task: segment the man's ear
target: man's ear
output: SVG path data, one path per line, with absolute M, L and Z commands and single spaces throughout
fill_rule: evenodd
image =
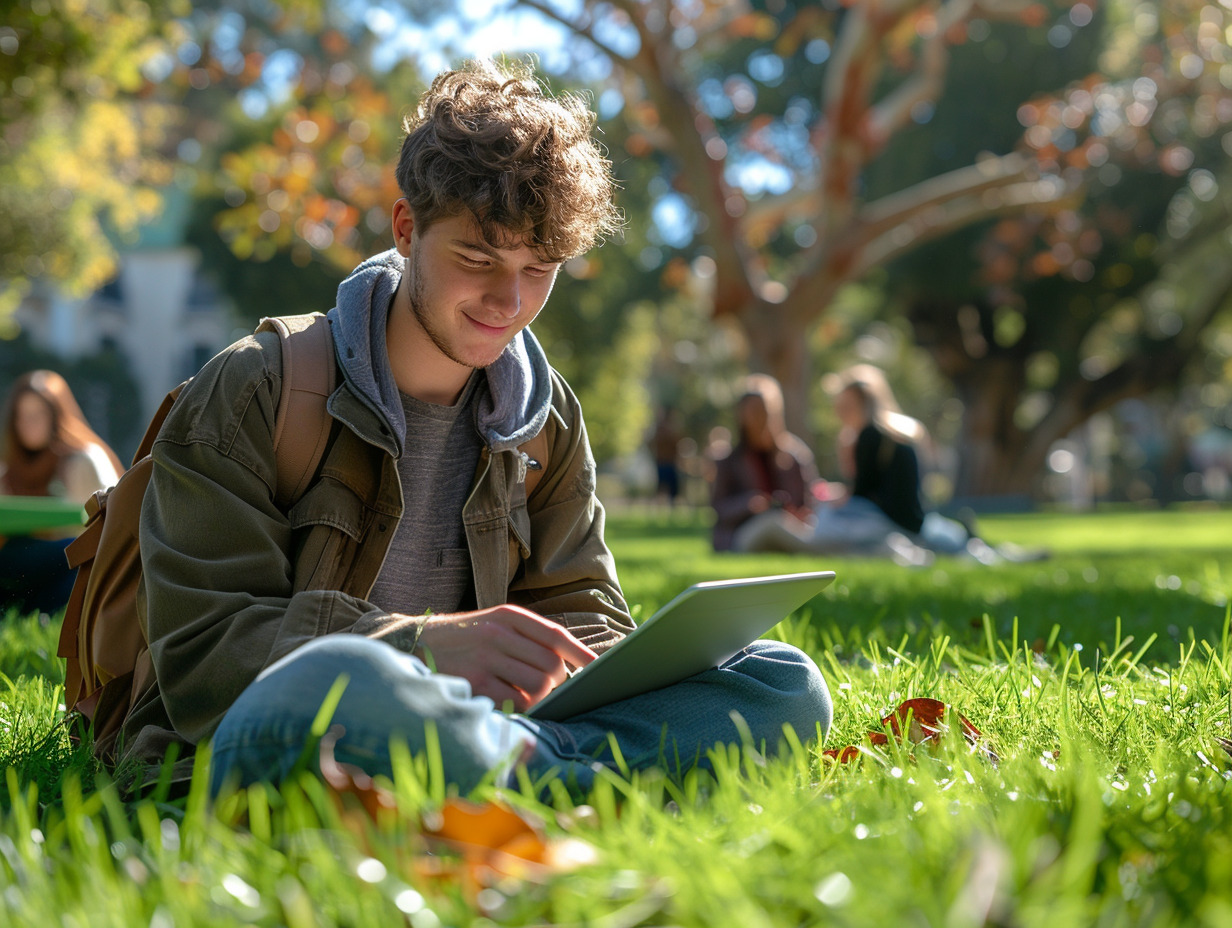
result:
M 411 240 L 414 227 L 414 214 L 407 199 L 403 197 L 395 201 L 392 212 L 392 228 L 395 247 L 403 257 L 409 257 L 411 253 Z

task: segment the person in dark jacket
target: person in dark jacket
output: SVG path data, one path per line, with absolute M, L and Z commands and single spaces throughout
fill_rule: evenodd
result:
M 837 376 L 831 390 L 841 426 L 836 448 L 847 491 L 833 500 L 818 503 L 806 530 L 780 531 L 763 539 L 763 544 L 782 551 L 883 555 L 913 567 L 930 563 L 935 553 L 969 556 L 985 564 L 1005 559 L 1024 560 L 1042 556 L 1041 552 L 1028 552 L 1011 545 L 991 547 L 967 525 L 925 508 L 921 490 L 920 450 L 931 451 L 931 441 L 922 423 L 902 412 L 883 372 L 871 364 L 858 364 Z

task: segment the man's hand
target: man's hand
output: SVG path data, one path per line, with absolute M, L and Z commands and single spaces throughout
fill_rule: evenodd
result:
M 509 604 L 482 610 L 455 614 L 433 615 L 427 619 L 415 651 L 439 672 L 461 677 L 469 681 L 474 693 L 490 697 L 499 707 L 509 700 L 516 711 L 523 711 L 544 697 L 568 676 L 570 666 L 581 667 L 593 661 L 597 655 L 561 626 L 526 609 Z

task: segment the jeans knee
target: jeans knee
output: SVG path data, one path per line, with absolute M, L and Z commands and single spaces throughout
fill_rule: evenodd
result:
M 813 739 L 824 740 L 832 721 L 833 705 L 827 684 L 816 663 L 800 649 L 783 642 L 767 640 L 759 640 L 752 643 L 738 660 L 741 671 L 757 676 L 763 684 L 773 687 L 783 723 L 791 725 L 802 743 L 807 743 Z
M 391 647 L 356 635 L 337 634 L 314 639 L 270 665 L 242 692 L 222 718 L 213 736 L 212 789 L 216 792 L 225 780 L 236 777 L 241 785 L 265 779 L 277 782 L 299 763 L 313 743 L 312 733 L 324 706 L 332 700 L 332 718 L 348 728 L 356 707 L 378 703 L 385 679 L 399 656 Z
M 379 694 L 388 671 L 388 662 L 398 656 L 387 646 L 356 635 L 331 635 L 313 640 L 268 666 L 238 697 L 223 717 L 214 736 L 216 744 L 258 737 L 275 737 L 291 741 L 303 739 L 335 687 L 343 686 L 334 703 L 336 708 L 367 702 Z

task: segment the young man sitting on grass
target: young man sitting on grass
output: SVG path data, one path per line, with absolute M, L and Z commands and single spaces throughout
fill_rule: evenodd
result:
M 156 679 L 136 702 L 124 725 L 122 757 L 157 763 L 173 742 L 183 750 L 213 740 L 212 788 L 282 778 L 311 750 L 311 725 L 336 680 L 345 684 L 331 719 L 342 731 L 334 756 L 373 774 L 391 775 L 390 741 L 399 738 L 415 753 L 437 740 L 447 779 L 465 792 L 487 778 L 506 785 L 520 763 L 536 781 L 554 772 L 584 791 L 601 765 L 614 765 L 609 734 L 631 767 L 699 762 L 716 742 L 740 742 L 742 726 L 773 751 L 788 724 L 804 743 L 829 727 L 832 706 L 823 680 L 810 658 L 785 644 L 759 640 L 719 669 L 555 724 L 518 715 L 633 628 L 603 536 L 604 511 L 595 495 L 595 468 L 578 403 L 527 327 L 547 301 L 561 262 L 586 250 L 619 226 L 610 167 L 591 135 L 594 116 L 578 97 L 546 95 L 531 74 L 471 62 L 437 77 L 409 121 L 396 172 L 403 197 L 392 206 L 394 249 L 363 262 L 342 285 L 329 316 L 341 376 L 327 407 L 334 427 L 316 481 L 287 513 L 275 506 L 272 428 L 282 380 L 277 339 L 262 334 L 239 341 L 210 362 L 180 396 L 153 448 L 155 468 L 142 512 L 143 608 Z M 532 493 L 526 493 L 526 474 L 538 470 Z

